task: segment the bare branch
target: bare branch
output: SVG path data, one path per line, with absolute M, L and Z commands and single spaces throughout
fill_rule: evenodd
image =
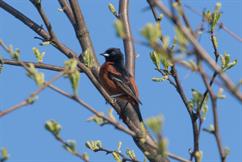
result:
M 27 65 L 32 64 L 37 68 L 44 69 L 48 70 L 55 71 L 59 72 L 64 70 L 64 68 L 62 67 L 49 64 L 39 63 L 28 61 L 22 61 L 23 63 Z M 9 65 L 20 66 L 21 68 L 22 64 L 18 61 L 6 59 L 1 59 L 2 63 L 5 64 Z
M 98 66 L 99 64 L 96 57 L 95 53 L 90 36 L 87 28 L 85 22 L 84 18 L 77 0 L 69 0 L 70 6 L 72 10 L 73 16 L 74 14 L 75 23 L 73 27 L 74 27 L 77 39 L 78 39 L 83 51 L 87 50 L 88 49 L 90 50 L 93 56 L 95 64 Z
M 99 117 L 107 121 L 109 121 L 107 122 L 113 125 L 113 126 L 119 130 L 120 130 L 128 134 L 128 135 L 135 136 L 135 133 L 130 130 L 131 129 L 126 128 L 117 121 L 114 120 L 110 118 L 105 116 L 101 113 L 99 112 L 94 108 L 85 102 L 80 98 L 78 96 L 74 96 L 69 94 L 63 90 L 53 85 L 48 86 L 55 91 L 66 97 L 68 97 L 68 98 L 73 100 L 81 105 L 94 114 Z
M 76 23 L 76 20 L 75 19 L 72 11 L 69 4 L 68 4 L 67 0 L 58 0 L 60 5 L 61 5 L 62 8 L 68 18 L 73 26 L 73 28 Z
M 10 113 L 23 107 L 24 106 L 31 104 L 34 100 L 34 96 L 35 97 L 47 87 L 52 83 L 57 80 L 63 76 L 63 73 L 60 73 L 54 77 L 49 81 L 44 83 L 43 86 L 42 86 L 32 93 L 29 97 L 17 104 L 11 107 L 4 110 L 5 111 L 0 111 L 0 118 Z
M 206 76 L 204 75 L 205 73 L 201 66 L 199 67 L 201 75 L 206 87 L 207 88 L 210 95 L 211 101 L 212 102 L 213 116 L 214 129 L 213 133 L 215 137 L 219 152 L 221 160 L 221 162 L 226 162 L 226 158 L 222 144 L 222 143 L 219 127 L 218 119 L 217 104 L 217 97 L 214 93 L 212 89 L 207 80 Z
M 125 33 L 126 34 L 124 39 L 123 40 L 124 47 L 125 53 L 125 60 L 126 68 L 128 71 L 132 76 L 135 76 L 135 62 L 136 56 L 135 49 L 133 41 L 131 29 L 129 21 L 128 9 L 129 5 L 129 0 L 120 0 L 119 3 L 119 17 L 122 22 L 124 27 Z
M 50 36 L 43 28 L 33 21 L 26 16 L 22 13 L 17 10 L 8 4 L 6 3 L 2 0 L 0 0 L 0 8 L 4 9 L 6 11 L 15 17 L 22 22 L 27 26 L 37 33 L 38 35 L 44 38 L 44 40 L 50 40 Z M 71 50 L 64 45 L 59 42 L 52 42 L 57 49 L 59 50 L 69 58 L 71 58 L 75 56 L 76 54 Z

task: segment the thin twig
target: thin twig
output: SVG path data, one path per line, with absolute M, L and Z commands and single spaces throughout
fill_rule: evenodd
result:
M 210 96 L 212 104 L 213 116 L 214 129 L 213 133 L 215 137 L 216 141 L 220 156 L 221 160 L 221 162 L 226 162 L 226 158 L 222 144 L 222 140 L 221 140 L 218 120 L 217 103 L 217 97 L 214 93 L 212 89 L 207 80 L 206 76 L 204 75 L 205 73 L 201 66 L 199 67 L 200 69 L 200 73 L 205 84 L 207 89 L 208 89 Z
M 34 97 L 35 97 L 47 87 L 52 83 L 57 80 L 63 76 L 63 73 L 60 73 L 54 77 L 49 81 L 44 83 L 43 86 L 42 86 L 32 93 L 29 97 L 17 104 L 0 112 L 0 117 L 2 117 L 10 113 L 23 107 L 24 106 L 28 105 L 34 102 Z
M 232 31 L 226 26 L 225 26 L 223 22 L 218 22 L 219 29 L 220 28 L 224 30 L 224 31 L 235 39 L 239 41 L 240 42 L 242 42 L 242 38 L 238 35 Z M 203 14 L 196 10 L 190 6 L 186 4 L 183 6 L 185 7 L 191 11 L 192 12 L 198 15 L 203 17 Z
M 62 9 L 70 21 L 73 26 L 76 24 L 76 20 L 75 19 L 72 11 L 69 4 L 68 4 L 67 0 L 58 0 L 60 5 L 61 5 Z
M 89 162 L 89 161 L 85 156 L 84 154 L 80 154 L 79 152 L 74 152 L 73 155 L 79 158 L 85 162 Z M 68 147 L 69 146 L 67 142 L 59 136 L 54 136 L 56 140 L 60 142 L 63 146 L 67 146 Z
M 57 66 L 49 64 L 39 63 L 28 61 L 22 61 L 23 63 L 27 65 L 32 64 L 36 67 L 35 68 L 45 69 L 48 70 L 55 71 L 59 72 L 64 70 L 64 68 L 60 66 Z M 22 66 L 22 64 L 18 61 L 6 59 L 1 59 L 3 65 L 4 64 L 18 66 Z
M 117 154 L 121 157 L 122 157 L 122 162 L 129 162 L 127 161 L 132 162 L 141 162 L 135 159 L 131 159 L 127 157 L 123 154 L 115 150 L 110 150 L 103 148 L 98 148 L 100 149 L 96 149 L 95 152 L 100 152 L 98 151 L 103 152 L 105 152 L 107 154 L 112 154 L 116 153 Z
M 190 31 L 194 36 L 194 33 L 191 26 L 189 21 L 187 17 L 183 8 L 183 6 L 181 2 L 181 0 L 176 0 L 177 4 L 178 3 L 181 14 L 181 15 L 186 26 Z

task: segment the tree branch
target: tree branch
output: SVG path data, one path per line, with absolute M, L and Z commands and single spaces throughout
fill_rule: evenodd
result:
M 88 29 L 87 29 L 84 18 L 77 0 L 69 0 L 70 6 L 72 10 L 72 12 L 74 16 L 75 22 L 74 27 L 73 25 L 76 35 L 76 36 L 82 48 L 83 52 L 88 49 L 89 49 L 92 54 L 94 61 L 95 65 L 99 66 L 98 60 L 97 59 L 95 53 L 90 36 L 89 35 Z
M 3 1 L 4 0 L 0 0 L 0 8 L 4 9 L 4 10 L 12 15 L 22 22 L 27 26 L 34 31 L 40 36 L 44 38 L 44 40 L 50 40 L 50 36 L 43 28 L 33 21 L 26 16 L 22 13 L 20 12 L 16 9 L 11 6 Z M 71 50 L 64 45 L 59 42 L 52 42 L 56 48 L 64 54 L 69 58 L 71 58 L 75 56 L 76 54 Z
M 76 23 L 76 20 L 75 19 L 72 11 L 69 4 L 68 4 L 67 0 L 58 0 L 60 5 L 61 5 L 62 8 L 64 12 L 73 26 L 74 27 Z
M 105 116 L 101 113 L 99 112 L 94 108 L 89 105 L 80 98 L 78 96 L 74 96 L 69 94 L 63 90 L 53 85 L 49 85 L 50 88 L 62 95 L 78 103 L 97 116 L 103 119 L 109 123 L 109 124 L 113 125 L 116 129 L 120 130 L 125 133 L 132 136 L 135 136 L 135 133 L 129 129 L 127 128 L 126 128 L 117 121 Z
M 124 39 L 123 40 L 124 47 L 125 53 L 125 60 L 126 68 L 131 75 L 134 76 L 135 76 L 135 62 L 136 56 L 135 49 L 133 41 L 131 29 L 129 21 L 128 9 L 129 5 L 129 0 L 119 0 L 119 17 L 122 22 L 124 27 L 125 33 L 126 34 Z
M 201 66 L 199 66 L 201 75 L 206 87 L 207 88 L 210 95 L 211 100 L 212 104 L 213 116 L 214 129 L 213 133 L 215 137 L 216 141 L 220 156 L 221 160 L 221 162 L 226 162 L 226 158 L 222 144 L 222 140 L 221 140 L 218 120 L 217 103 L 217 97 L 214 93 L 212 89 L 207 80 L 206 75 L 204 75 L 205 73 Z
M 63 73 L 60 73 L 54 77 L 49 81 L 44 83 L 43 86 L 42 86 L 32 93 L 29 97 L 17 104 L 13 106 L 2 111 L 0 111 L 0 118 L 10 113 L 23 107 L 24 106 L 31 104 L 34 102 L 34 97 L 35 97 L 47 87 L 52 83 L 57 80 L 63 76 Z
M 48 70 L 55 71 L 59 72 L 64 70 L 64 68 L 62 67 L 49 64 L 39 63 L 28 61 L 22 61 L 23 63 L 27 65 L 32 64 L 37 68 L 44 69 Z M 18 66 L 22 67 L 22 64 L 18 61 L 6 59 L 1 59 L 3 65 L 4 64 Z

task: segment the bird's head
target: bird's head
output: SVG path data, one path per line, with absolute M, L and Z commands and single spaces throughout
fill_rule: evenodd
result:
M 103 56 L 104 56 L 106 61 L 109 61 L 119 63 L 123 63 L 123 55 L 120 49 L 118 48 L 111 48 L 107 49 L 104 53 L 99 54 Z

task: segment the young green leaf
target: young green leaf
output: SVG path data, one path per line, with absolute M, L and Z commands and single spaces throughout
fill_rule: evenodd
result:
M 1 149 L 1 156 L 0 160 L 3 161 L 7 161 L 5 160 L 9 159 L 9 155 L 8 151 L 5 147 Z
M 167 139 L 163 138 L 160 140 L 159 139 L 158 146 L 159 152 L 161 155 L 161 156 L 166 158 L 167 156 L 167 147 L 168 143 Z
M 225 52 L 223 56 L 220 56 L 221 63 L 221 67 L 223 71 L 225 71 L 235 66 L 237 63 L 238 62 L 236 58 L 234 61 L 230 62 L 230 55 L 229 54 Z
M 201 162 L 202 161 L 202 157 L 203 155 L 202 151 L 196 151 L 195 153 L 195 157 L 196 157 L 198 162 Z
M 198 68 L 196 63 L 192 60 L 188 60 L 188 61 L 183 60 L 181 63 L 193 71 L 197 71 Z
M 62 128 L 62 126 L 60 124 L 53 120 L 48 120 L 45 124 L 45 128 L 51 133 L 55 136 L 59 136 L 60 132 Z
M 112 151 L 112 154 L 114 158 L 116 161 L 117 162 L 122 162 L 121 158 L 119 153 L 114 151 L 113 153 Z
M 118 15 L 118 14 L 113 4 L 111 3 L 109 3 L 108 6 L 109 9 L 112 14 L 117 17 Z
M 34 95 L 35 96 L 31 96 L 31 97 L 27 99 L 27 103 L 29 104 L 33 104 L 38 98 L 38 96 Z
M 168 75 L 166 75 L 162 77 L 154 77 L 153 76 L 152 81 L 156 82 L 160 82 L 164 81 L 168 79 Z
M 225 157 L 227 157 L 230 153 L 230 148 L 229 147 L 225 147 L 224 150 Z
M 116 121 L 116 119 L 114 115 L 113 114 L 113 108 L 110 108 L 108 112 L 108 117 L 114 121 Z
M 141 34 L 148 40 L 150 44 L 152 44 L 156 43 L 158 39 L 160 39 L 162 35 L 160 27 L 160 24 L 158 23 L 155 24 L 149 23 L 141 30 Z
M 102 148 L 102 142 L 99 140 L 95 140 L 97 141 L 88 141 L 85 143 L 86 147 L 92 150 L 93 151 L 97 151 Z
M 224 89 L 223 88 L 219 88 L 217 93 L 217 97 L 220 99 L 225 99 L 226 97 L 223 92 L 224 92 Z
M 163 123 L 163 118 L 160 114 L 159 116 L 152 117 L 146 120 L 146 123 L 147 125 L 154 133 L 159 134 L 161 131 Z
M 34 80 L 35 82 L 38 86 L 42 86 L 45 82 L 45 78 L 44 73 L 38 72 L 39 71 L 35 68 L 34 64 L 30 63 L 28 65 L 27 76 Z
M 80 77 L 80 73 L 77 69 L 77 60 L 73 59 L 71 59 L 67 61 L 66 60 L 64 70 L 66 74 L 67 74 L 69 79 L 71 83 L 72 88 L 75 96 L 76 95 L 78 94 L 78 89 Z
M 90 49 L 86 49 L 83 54 L 83 59 L 84 63 L 87 67 L 91 68 L 95 66 L 93 55 L 94 54 L 92 54 Z
M 102 118 L 97 116 L 98 115 L 94 115 L 90 117 L 86 120 L 88 121 L 92 121 L 99 125 L 103 126 L 104 125 L 108 123 L 107 121 Z
M 130 159 L 134 160 L 138 160 L 136 158 L 135 152 L 134 151 L 127 148 L 126 151 L 126 153 Z
M 158 70 L 159 69 L 160 69 L 161 60 L 161 56 L 158 52 L 154 51 L 153 50 L 150 54 L 150 57 L 152 61 Z
M 125 28 L 124 27 L 123 22 L 119 19 L 117 19 L 114 24 L 114 28 L 115 26 L 117 36 L 124 39 L 126 36 Z
M 86 161 L 90 161 L 89 158 L 90 160 L 89 155 L 88 153 L 83 153 L 82 156 L 83 160 Z
M 120 141 L 119 140 L 117 148 L 117 152 L 121 153 L 122 142 Z
M 38 48 L 34 47 L 32 49 L 35 56 L 38 62 L 38 63 L 42 63 L 43 62 L 43 58 L 45 54 L 45 52 L 40 52 Z
M 74 140 L 67 140 L 63 146 L 66 150 L 72 154 L 76 155 L 74 154 L 78 153 L 76 151 L 76 141 Z

